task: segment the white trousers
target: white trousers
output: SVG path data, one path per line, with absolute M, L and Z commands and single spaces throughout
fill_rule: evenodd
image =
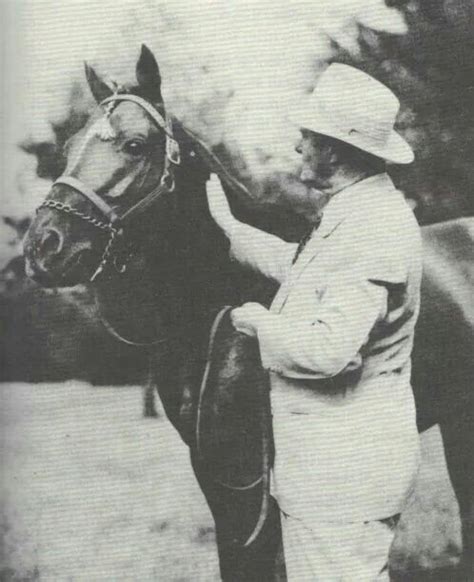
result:
M 282 520 L 283 543 L 288 582 L 389 582 L 388 563 L 388 556 L 395 532 L 393 523 L 377 521 L 358 523 L 321 523 L 309 526 L 303 521 L 282 513 Z

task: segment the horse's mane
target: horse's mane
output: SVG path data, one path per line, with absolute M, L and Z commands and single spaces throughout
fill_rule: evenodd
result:
M 237 195 L 243 199 L 248 198 L 253 198 L 247 188 L 238 180 L 234 177 L 222 162 L 200 138 L 193 132 L 178 121 L 175 121 L 174 125 L 181 136 L 180 143 L 185 144 L 192 148 L 206 166 L 209 171 L 218 174 L 225 186 Z
M 185 164 L 182 166 L 185 173 L 194 172 L 193 180 L 199 176 L 206 182 L 212 172 L 217 174 L 220 178 L 234 214 L 241 221 L 268 232 L 290 240 L 298 240 L 300 235 L 307 230 L 307 225 L 303 219 L 285 209 L 274 204 L 264 204 L 253 195 L 242 181 L 237 178 L 219 156 L 199 137 L 191 130 L 175 119 L 173 125 L 175 135 L 184 153 Z M 195 157 L 189 158 L 189 152 Z

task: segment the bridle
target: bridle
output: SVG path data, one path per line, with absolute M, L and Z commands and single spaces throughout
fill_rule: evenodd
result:
M 129 221 L 145 211 L 159 198 L 174 191 L 175 185 L 173 166 L 181 164 L 179 145 L 173 135 L 172 121 L 166 114 L 162 115 L 150 102 L 136 95 L 115 93 L 100 103 L 100 107 L 124 101 L 135 103 L 145 110 L 161 130 L 165 133 L 166 143 L 166 151 L 164 169 L 158 184 L 140 200 L 120 214 L 90 187 L 80 180 L 71 176 L 61 176 L 53 183 L 53 187 L 59 184 L 69 186 L 89 200 L 106 220 L 101 220 L 67 204 L 53 199 L 46 200 L 38 207 L 37 212 L 42 208 L 50 208 L 77 217 L 98 229 L 107 232 L 109 236 L 96 269 L 90 278 L 90 282 L 95 281 L 105 268 L 113 256 L 113 248 L 117 239 L 123 235 L 124 228 Z M 119 273 L 126 269 L 126 264 L 118 265 L 115 257 L 114 263 Z

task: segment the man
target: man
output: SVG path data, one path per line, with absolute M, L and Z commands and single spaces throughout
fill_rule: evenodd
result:
M 237 259 L 281 283 L 270 310 L 251 302 L 233 310 L 233 323 L 238 330 L 258 338 L 263 365 L 270 373 L 275 445 L 274 492 L 281 510 L 285 560 L 289 581 L 359 581 L 388 580 L 388 556 L 396 522 L 410 492 L 417 467 L 419 446 L 410 376 L 410 359 L 418 310 L 421 269 L 421 245 L 418 225 L 402 194 L 395 189 L 385 170 L 386 162 L 409 163 L 414 159 L 409 145 L 392 129 L 400 104 L 388 88 L 362 72 L 345 65 L 333 64 L 323 73 L 316 88 L 295 119 L 303 134 L 297 150 L 302 156 L 301 180 L 310 187 L 315 207 L 322 208 L 321 221 L 303 249 L 235 220 L 218 181 L 212 179 L 207 189 L 211 214 L 231 240 L 231 251 Z

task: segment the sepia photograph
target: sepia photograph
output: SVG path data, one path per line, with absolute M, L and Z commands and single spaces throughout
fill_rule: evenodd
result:
M 0 100 L 0 582 L 474 582 L 474 2 L 463 0 L 0 0 L 1 75 Z

